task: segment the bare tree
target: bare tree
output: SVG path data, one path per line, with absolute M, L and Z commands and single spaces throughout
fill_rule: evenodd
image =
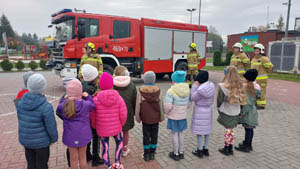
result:
M 284 25 L 283 17 L 282 14 L 281 14 L 278 20 L 278 23 L 276 25 L 277 29 L 281 30 L 282 31 L 283 31 Z
M 210 25 L 208 29 L 208 32 L 212 34 L 219 34 L 217 30 L 214 26 Z

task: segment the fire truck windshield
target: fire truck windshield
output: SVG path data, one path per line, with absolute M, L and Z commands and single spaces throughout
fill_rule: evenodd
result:
M 56 31 L 55 32 L 54 38 L 55 36 L 55 40 L 60 42 L 62 41 L 66 41 L 72 39 L 72 38 L 74 34 L 74 21 L 72 18 L 71 20 L 67 20 L 56 24 L 55 27 Z

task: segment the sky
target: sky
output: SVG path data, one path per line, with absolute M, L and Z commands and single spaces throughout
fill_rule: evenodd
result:
M 108 0 L 34 0 L 0 0 L 0 14 L 5 14 L 8 18 L 15 31 L 22 35 L 23 32 L 30 33 L 37 33 L 38 36 L 48 36 L 53 34 L 53 29 L 47 28 L 51 20 L 51 14 L 65 8 L 74 9 L 84 9 L 89 13 L 94 13 L 105 14 L 138 18 L 149 18 L 189 23 L 190 21 L 190 13 L 185 9 L 190 8 L 194 8 L 198 9 L 193 14 L 193 23 L 198 25 L 199 5 L 199 0 Z M 242 33 L 248 30 L 249 26 L 267 25 L 267 9 L 269 5 L 269 23 L 273 22 L 276 23 L 281 13 L 286 22 L 287 6 L 281 4 L 289 0 L 202 0 L 201 17 L 201 25 L 214 26 L 223 37 L 230 34 Z M 295 18 L 300 16 L 300 0 L 292 0 L 289 28 L 294 30 Z

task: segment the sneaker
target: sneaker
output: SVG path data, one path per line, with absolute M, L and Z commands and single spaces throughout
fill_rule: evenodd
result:
M 170 152 L 169 155 L 170 158 L 176 161 L 179 161 L 180 159 L 178 154 L 174 154 L 174 152 Z
M 98 166 L 104 164 L 104 160 L 99 157 L 99 155 L 94 155 L 92 159 L 92 166 Z
M 124 166 L 120 163 L 115 163 L 112 165 L 112 169 L 124 169 Z
M 142 155 L 142 158 L 146 161 L 150 161 L 150 154 L 149 153 L 145 153 L 145 151 Z
M 203 150 L 202 150 L 196 149 L 198 150 L 192 151 L 192 154 L 200 158 L 203 158 Z
M 148 155 L 150 156 L 150 160 L 155 160 L 155 152 L 152 152 Z
M 179 152 L 179 156 L 180 160 L 184 159 L 184 153 L 182 151 L 180 154 Z
M 127 151 L 123 151 L 122 154 L 123 157 L 129 156 L 127 155 L 130 153 L 130 149 L 128 148 L 127 148 L 126 147 Z
M 205 156 L 209 156 L 209 150 L 207 149 L 205 149 L 204 145 L 203 147 L 203 153 Z

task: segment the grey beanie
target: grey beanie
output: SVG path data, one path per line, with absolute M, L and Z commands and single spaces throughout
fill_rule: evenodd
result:
M 34 72 L 30 71 L 29 71 L 25 73 L 24 72 L 23 77 L 25 89 L 27 89 L 27 82 L 30 76 L 34 74 Z
M 144 85 L 154 85 L 156 81 L 156 76 L 154 72 L 153 71 L 149 71 L 145 73 L 143 78 L 144 82 Z
M 41 95 L 43 94 L 45 89 L 46 89 L 46 80 L 43 75 L 39 74 L 35 74 L 31 76 L 30 76 L 28 80 L 27 85 L 29 92 L 37 94 L 41 94 Z

